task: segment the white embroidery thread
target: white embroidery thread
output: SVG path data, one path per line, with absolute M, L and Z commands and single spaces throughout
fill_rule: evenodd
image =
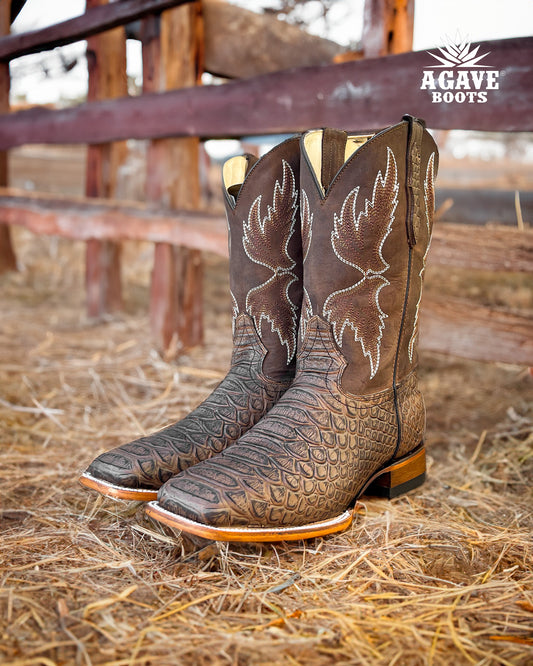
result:
M 366 198 L 363 210 L 357 215 L 356 203 L 359 192 L 359 187 L 354 188 L 345 198 L 339 215 L 334 215 L 334 229 L 331 234 L 332 249 L 340 261 L 359 270 L 363 276 L 359 281 L 350 287 L 333 292 L 326 300 L 323 307 L 323 313 L 332 326 L 334 336 L 338 345 L 342 348 L 343 336 L 347 326 L 353 331 L 355 341 L 361 344 L 363 354 L 370 362 L 370 378 L 374 377 L 379 368 L 381 343 L 387 315 L 380 306 L 379 297 L 381 290 L 391 282 L 383 275 L 391 267 L 382 254 L 384 244 L 392 229 L 398 202 L 399 186 L 396 161 L 392 150 L 387 147 L 387 164 L 384 177 L 379 170 L 375 180 L 371 201 Z M 368 296 L 367 305 L 356 312 L 349 309 L 356 299 L 349 299 L 343 302 L 343 295 L 350 293 L 358 296 L 360 303 L 363 296 Z M 363 322 L 372 329 L 369 336 L 368 330 L 362 330 Z M 381 232 L 379 239 L 375 237 L 377 232 Z M 370 228 L 361 231 L 365 225 Z M 376 240 L 380 241 L 376 249 Z
M 272 205 L 267 205 L 267 215 L 262 219 L 261 214 L 262 194 L 253 201 L 247 219 L 243 223 L 243 246 L 246 254 L 251 261 L 272 271 L 273 275 L 260 285 L 249 290 L 246 299 L 246 310 L 253 319 L 259 333 L 264 319 L 269 323 L 272 331 L 278 335 L 281 345 L 287 348 L 287 365 L 295 355 L 298 323 L 296 314 L 298 309 L 289 296 L 289 287 L 299 278 L 292 270 L 296 265 L 296 261 L 289 255 L 288 245 L 295 231 L 298 193 L 296 189 L 294 173 L 288 161 L 282 160 L 283 173 L 281 186 L 277 179 L 274 188 Z M 285 240 L 281 245 L 281 253 L 279 243 L 282 236 Z M 287 216 L 291 220 L 287 224 Z

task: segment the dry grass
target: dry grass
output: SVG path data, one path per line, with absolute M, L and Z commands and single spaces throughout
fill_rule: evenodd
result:
M 429 481 L 420 491 L 394 501 L 366 500 L 350 531 L 330 538 L 276 545 L 220 545 L 186 539 L 147 521 L 139 505 L 104 500 L 78 486 L 77 473 L 100 451 L 173 421 L 199 402 L 222 376 L 229 360 L 230 319 L 223 260 L 209 259 L 207 345 L 171 363 L 161 359 L 150 346 L 145 309 L 150 249 L 127 246 L 127 313 L 97 324 L 85 318 L 82 283 L 83 246 L 16 234 L 23 272 L 1 278 L 0 377 L 0 420 L 2 431 L 0 458 L 0 662 L 8 666 L 70 664 L 142 665 L 207 664 L 362 664 L 366 665 L 533 664 L 533 406 L 532 381 L 525 369 L 491 366 L 429 356 L 422 357 L 422 381 L 428 406 Z

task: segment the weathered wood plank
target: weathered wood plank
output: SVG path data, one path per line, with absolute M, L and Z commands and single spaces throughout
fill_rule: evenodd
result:
M 87 241 L 91 239 L 106 240 L 131 240 L 180 245 L 224 256 L 228 254 L 227 230 L 225 220 L 219 215 L 190 211 L 171 211 L 135 202 L 110 202 L 105 200 L 80 197 L 59 197 L 55 195 L 36 194 L 10 188 L 0 188 L 0 222 L 24 227 L 39 235 L 53 235 L 75 240 Z
M 205 71 L 227 78 L 242 78 L 293 67 L 313 65 L 332 62 L 334 57 L 346 51 L 344 47 L 332 41 L 310 34 L 287 22 L 278 20 L 275 16 L 253 12 L 226 2 L 203 0 L 202 9 L 205 25 Z M 152 0 L 145 2 L 140 16 L 140 8 L 130 1 L 130 10 L 126 6 L 127 2 L 123 0 L 105 14 L 101 9 L 95 14 L 92 8 L 82 16 L 36 31 L 14 35 L 7 41 L 0 39 L 0 60 L 6 60 L 63 45 L 114 27 L 128 23 L 128 37 L 140 39 L 140 22 L 135 20 L 145 14 L 155 13 L 191 0 L 172 1 Z
M 199 250 L 157 243 L 154 249 L 154 264 L 151 280 L 150 303 L 150 323 L 155 344 L 166 354 L 201 344 L 203 340 L 203 262 Z M 144 92 L 149 93 L 187 86 L 194 86 L 197 81 L 201 48 L 199 25 L 200 18 L 195 5 L 168 10 L 160 18 L 152 17 L 145 19 L 143 29 L 143 52 Z M 197 210 L 200 203 L 199 168 L 199 141 L 197 137 L 156 139 L 148 147 L 146 192 L 147 200 L 183 210 Z
M 114 28 L 175 6 L 190 2 L 193 0 L 122 0 L 105 6 L 91 8 L 82 15 L 54 25 L 37 30 L 7 36 L 0 39 L 0 60 L 10 60 L 21 56 L 54 48 L 85 39 L 95 34 Z
M 127 138 L 145 139 L 172 136 L 224 137 L 296 131 L 327 125 L 345 128 L 378 128 L 397 122 L 405 112 L 410 110 L 426 120 L 429 127 L 447 129 L 456 128 L 486 130 L 533 130 L 533 87 L 531 83 L 533 56 L 533 37 L 481 42 L 482 51 L 490 51 L 490 65 L 500 71 L 500 89 L 493 91 L 485 104 L 433 104 L 427 90 L 420 90 L 423 69 L 431 65 L 427 52 L 414 52 L 374 59 L 283 71 L 221 85 L 197 87 L 132 98 L 92 103 L 62 110 L 32 109 L 0 118 L 0 150 L 29 143 L 94 143 Z
M 271 15 L 253 12 L 226 2 L 203 0 L 202 7 L 205 29 L 205 70 L 214 74 L 230 78 L 241 78 L 254 76 L 292 67 L 310 66 L 333 62 L 334 57 L 343 52 L 345 48 L 336 43 L 306 32 L 296 26 L 280 20 Z
M 468 301 L 449 299 L 426 299 L 422 305 L 420 319 L 420 349 L 487 362 L 500 362 L 528 366 L 533 366 L 533 318 L 481 306 Z
M 365 57 L 372 58 L 394 53 L 402 53 L 412 50 L 414 22 L 414 0 L 365 0 L 364 15 L 364 26 L 362 44 Z
M 126 53 L 126 38 L 124 28 L 120 26 L 104 33 L 92 36 L 87 40 L 87 58 L 89 79 L 88 92 L 88 100 L 111 99 L 127 95 Z M 90 317 L 99 317 L 123 308 L 121 285 L 121 256 L 120 246 L 117 242 L 92 239 L 86 243 L 86 272 L 87 310 Z M 118 169 L 127 157 L 127 147 L 125 141 L 87 146 L 86 195 L 90 197 L 116 197 Z M 87 10 L 107 5 L 107 0 L 86 0 Z
M 173 244 L 214 252 L 223 256 L 227 256 L 227 237 L 224 217 L 218 215 L 182 210 L 162 210 L 161 206 L 148 205 L 139 203 L 77 197 L 60 197 L 10 188 L 0 188 L 0 222 L 25 226 L 36 233 L 56 235 L 79 240 L 97 239 L 102 240 L 142 240 Z M 431 265 L 442 265 L 489 271 L 533 272 L 533 229 L 522 230 L 499 227 L 474 228 L 467 225 L 439 223 L 435 224 L 429 259 Z
M 533 273 L 533 228 L 522 229 L 496 226 L 482 228 L 459 224 L 451 224 L 436 223 L 433 230 L 433 236 L 429 259 L 430 265 L 441 265 L 457 267 L 472 270 L 482 270 L 494 272 L 520 272 Z

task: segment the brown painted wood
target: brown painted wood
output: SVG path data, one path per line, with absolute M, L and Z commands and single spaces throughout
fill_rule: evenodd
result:
M 499 226 L 486 227 L 482 228 L 459 224 L 446 224 L 438 222 L 434 226 L 432 243 L 429 256 L 429 261 L 431 265 L 453 266 L 470 270 L 481 270 L 495 272 L 520 272 L 533 273 L 533 228 L 522 229 Z
M 244 78 L 288 68 L 331 63 L 336 56 L 345 50 L 341 45 L 308 33 L 297 27 L 268 14 L 259 14 L 231 4 L 227 2 L 204 0 L 202 7 L 205 25 L 205 70 L 214 74 L 230 78 Z
M 202 259 L 199 250 L 159 243 L 155 246 L 150 298 L 150 320 L 154 341 L 161 350 L 168 354 L 200 344 L 203 340 L 203 299 L 202 295 L 203 273 Z M 170 10 L 162 14 L 161 19 L 154 17 L 145 20 L 143 27 L 143 87 L 146 94 L 186 86 L 194 86 L 198 79 L 201 48 L 198 5 L 191 5 Z M 147 201 L 156 202 L 170 208 L 179 208 L 183 210 L 197 210 L 200 203 L 199 160 L 199 139 L 195 138 L 153 140 L 148 148 L 146 193 Z
M 533 318 L 478 305 L 468 301 L 453 299 L 426 299 L 421 307 L 420 326 L 420 349 L 476 360 L 507 363 L 528 366 L 533 366 Z
M 88 101 L 118 98 L 127 95 L 126 54 L 126 39 L 124 27 L 117 27 L 104 33 L 90 37 L 87 41 L 87 56 L 89 80 L 88 89 Z M 88 241 L 86 249 L 86 281 L 88 314 L 92 317 L 100 317 L 108 313 L 122 309 L 121 277 L 120 272 L 120 244 L 113 242 L 92 239 Z M 127 157 L 127 150 L 125 142 L 90 145 L 87 153 L 86 194 L 90 197 L 114 197 L 116 193 L 118 170 Z M 107 0 L 87 0 L 87 11 L 107 5 Z
M 9 227 L 4 224 L 0 224 L 0 275 L 8 271 L 16 270 L 16 257 L 11 238 Z M 9 64 L 0 62 L 0 114 L 9 114 L 9 101 L 10 83 Z M 10 27 L 10 2 L 0 3 L 0 36 L 9 33 Z M 0 151 L 0 186 L 7 186 L 8 182 L 8 156 L 6 151 Z
M 412 51 L 414 20 L 414 0 L 365 0 L 363 37 L 362 42 L 365 57 L 370 58 Z
M 433 65 L 431 57 L 425 52 L 416 52 L 318 67 L 302 68 L 273 73 L 216 86 L 201 86 L 140 97 L 92 103 L 62 110 L 32 109 L 0 118 L 0 150 L 28 143 L 92 143 L 129 138 L 141 139 L 175 136 L 221 137 L 297 131 L 326 125 L 347 128 L 380 128 L 397 122 L 407 110 L 425 119 L 429 127 L 437 129 L 468 129 L 514 131 L 533 131 L 533 87 L 531 83 L 533 56 L 533 37 L 481 42 L 480 51 L 490 51 L 489 64 L 500 72 L 500 90 L 494 90 L 485 104 L 433 104 L 427 90 L 420 90 L 423 69 Z
M 0 219 L 8 224 L 19 225 L 39 235 L 53 235 L 75 240 L 132 240 L 184 246 L 225 256 L 229 253 L 226 223 L 222 216 L 196 211 L 175 211 L 136 202 L 124 202 L 82 197 L 70 197 L 28 192 L 11 188 L 0 188 Z
M 81 40 L 104 31 L 138 20 L 148 15 L 162 11 L 171 7 L 191 2 L 191 0 L 121 0 L 105 6 L 100 6 L 92 8 L 82 15 L 42 29 L 11 35 L 0 39 L 0 60 L 10 60 L 25 55 L 51 49 Z

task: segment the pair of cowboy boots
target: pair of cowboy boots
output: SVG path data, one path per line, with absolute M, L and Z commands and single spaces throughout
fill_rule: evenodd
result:
M 233 310 L 233 352 L 230 371 L 213 393 L 187 417 L 159 432 L 104 453 L 91 464 L 80 482 L 105 494 L 124 499 L 151 500 L 146 512 L 157 520 L 198 536 L 224 541 L 268 541 L 306 538 L 341 531 L 351 523 L 354 503 L 365 492 L 392 498 L 422 484 L 425 477 L 425 408 L 416 377 L 418 320 L 423 275 L 431 235 L 438 150 L 422 121 L 406 115 L 401 122 L 376 133 L 353 134 L 331 129 L 312 130 L 281 143 L 259 160 L 249 155 L 233 158 L 224 164 L 223 175 L 229 232 L 230 281 Z

